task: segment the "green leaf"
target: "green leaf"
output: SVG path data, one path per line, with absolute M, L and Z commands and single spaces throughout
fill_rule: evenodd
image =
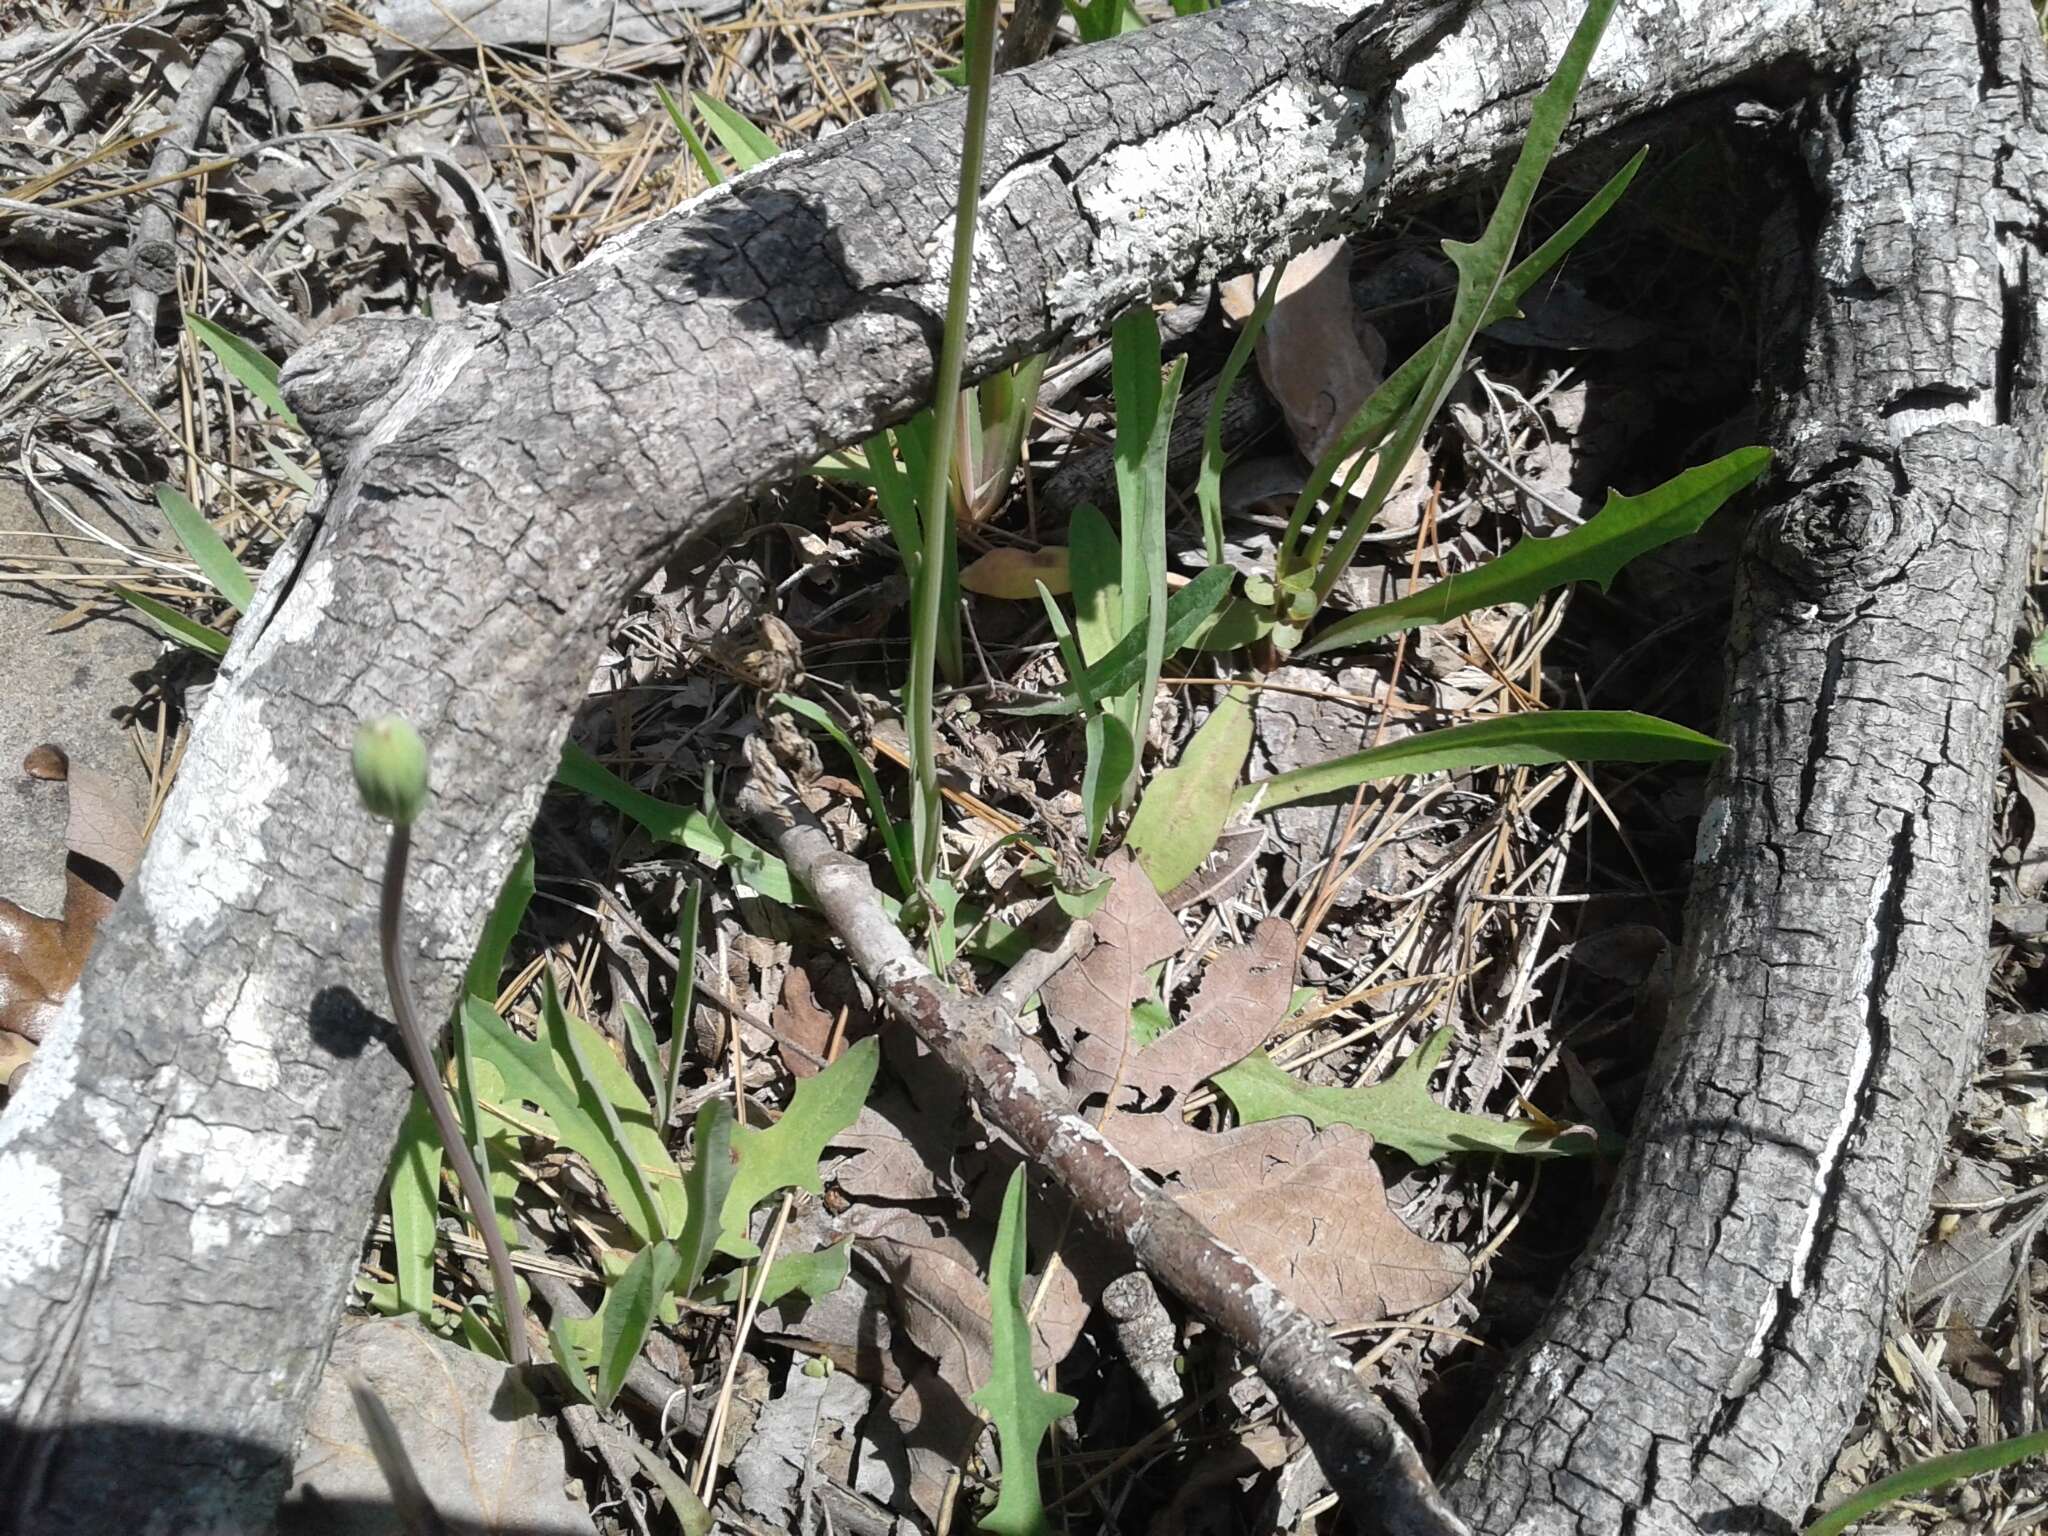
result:
M 586 1404 L 594 1403 L 588 1382 L 584 1357 L 573 1336 L 573 1324 L 566 1314 L 558 1313 L 549 1321 L 548 1334 L 551 1351 L 566 1386 L 577 1401 Z
M 466 976 L 465 991 L 489 1007 L 495 1005 L 507 953 L 528 908 L 535 890 L 535 866 L 532 845 L 528 840 L 509 874 L 488 918 Z
M 674 1288 L 685 1294 L 695 1289 L 724 1232 L 722 1220 L 736 1171 L 732 1143 L 734 1116 L 725 1101 L 714 1099 L 701 1108 L 696 1119 L 694 1145 L 695 1160 L 685 1176 L 688 1211 L 678 1245 L 680 1264 Z
M 1425 1166 L 1453 1153 L 1485 1151 L 1536 1157 L 1586 1156 L 1605 1149 L 1591 1132 L 1556 1136 L 1531 1121 L 1493 1119 L 1451 1111 L 1430 1098 L 1427 1083 L 1448 1045 L 1453 1031 L 1444 1027 L 1401 1063 L 1384 1082 L 1364 1087 L 1332 1088 L 1304 1084 L 1272 1062 L 1262 1049 L 1210 1079 L 1231 1101 L 1245 1125 L 1298 1115 L 1321 1129 L 1341 1125 L 1366 1130 L 1376 1141 Z
M 1102 710 L 1091 714 L 1085 724 L 1085 761 L 1082 790 L 1088 833 L 1088 853 L 1094 856 L 1104 825 L 1136 763 L 1137 753 L 1126 723 L 1119 717 Z
M 249 343 L 214 322 L 187 311 L 185 318 L 188 329 L 247 390 L 291 427 L 302 430 L 300 423 L 283 398 L 279 385 L 280 367 Z
M 1232 599 L 1213 615 L 1189 638 L 1189 648 L 1208 653 L 1222 653 L 1232 651 L 1263 639 L 1276 628 L 1272 616 L 1248 596 Z M 1266 600 L 1270 604 L 1270 583 L 1263 583 L 1269 594 Z
M 175 640 L 217 658 L 225 654 L 229 643 L 227 636 L 195 622 L 176 610 L 157 600 L 143 595 L 121 584 L 111 584 L 111 590 L 161 627 Z
M 1085 502 L 1071 514 L 1069 532 L 1069 573 L 1075 610 L 1075 629 L 1084 663 L 1091 666 L 1101 661 L 1125 634 L 1120 583 L 1122 555 L 1117 537 L 1098 507 Z
M 834 1292 L 846 1279 L 850 1269 L 851 1239 L 843 1239 L 818 1252 L 783 1255 L 775 1260 L 761 1284 L 760 1305 L 769 1307 L 790 1294 L 799 1291 L 814 1301 Z M 701 1293 L 706 1300 L 736 1304 L 744 1298 L 751 1272 L 745 1268 L 735 1268 L 721 1276 Z
M 1039 1447 L 1052 1425 L 1079 1406 L 1075 1398 L 1040 1387 L 1033 1365 L 1031 1330 L 1021 1295 L 1026 1278 L 1026 1169 L 1015 1168 L 1005 1195 L 991 1262 L 992 1351 L 989 1382 L 970 1398 L 995 1424 L 1002 1461 L 1001 1489 L 996 1507 L 980 1521 L 980 1529 L 1002 1536 L 1042 1536 L 1048 1528 L 1036 1471 Z
M 659 1112 L 659 1097 L 665 1084 L 660 1051 L 650 1020 L 638 1007 L 628 1000 L 621 999 L 619 1006 L 624 1019 L 626 1042 L 656 1100 L 656 1122 L 665 1127 L 667 1121 Z
M 427 1318 L 433 1317 L 434 1256 L 437 1238 L 438 1194 L 444 1152 L 423 1092 L 415 1088 L 400 1130 L 390 1172 L 390 1213 L 394 1251 L 395 1298 L 399 1310 Z
M 639 1157 L 650 1149 L 629 1140 L 619 1104 L 629 1105 L 639 1122 L 639 1129 L 653 1132 L 652 1166 L 670 1166 L 658 1132 L 653 1129 L 649 1108 L 603 1039 L 587 1026 L 572 1030 L 570 1018 L 561 1007 L 551 969 L 543 972 L 543 1023 L 557 1065 L 576 1092 L 580 1108 L 599 1126 L 612 1147 L 614 1164 L 624 1173 L 625 1185 L 640 1207 L 645 1224 L 643 1236 L 654 1237 L 673 1232 L 683 1213 L 675 1208 L 679 1201 L 658 1202 Z M 614 1187 L 612 1193 L 616 1200 L 622 1191 Z
M 642 1473 L 662 1492 L 684 1536 L 710 1536 L 714 1528 L 714 1517 L 695 1492 L 667 1461 L 633 1435 L 619 1435 L 616 1442 L 631 1452 L 640 1465 Z
M 1835 1536 L 1890 1503 L 2048 1453 L 2048 1429 L 2031 1434 L 1982 1445 L 1916 1463 L 1854 1494 L 1805 1528 L 1804 1536 Z
M 1114 696 L 1111 706 L 1128 727 L 1133 744 L 1144 743 L 1167 647 L 1166 470 L 1172 419 L 1185 369 L 1185 357 L 1161 374 L 1161 346 L 1156 313 L 1145 304 L 1119 318 L 1112 330 L 1112 371 L 1117 417 L 1114 459 L 1120 512 L 1122 626 L 1126 636 L 1142 628 L 1143 644 L 1140 673 L 1130 687 Z M 1136 757 L 1118 791 L 1124 801 L 1135 785 Z
M 749 170 L 777 156 L 781 151 L 775 141 L 737 110 L 700 92 L 693 94 L 694 103 L 719 142 L 741 171 Z
M 1232 809 L 1234 791 L 1252 740 L 1253 720 L 1244 689 L 1232 687 L 1189 743 L 1176 767 L 1155 774 L 1123 840 L 1159 892 L 1169 891 L 1193 874 L 1212 852 Z
M 556 781 L 615 808 L 657 839 L 684 846 L 714 865 L 731 867 L 747 884 L 765 896 L 789 906 L 797 903 L 793 883 L 784 863 L 734 831 L 715 815 L 653 797 L 632 787 L 575 744 L 565 743 Z
M 850 760 L 858 777 L 871 818 L 884 843 L 901 893 L 907 896 L 915 891 L 915 882 L 910 849 L 903 829 L 891 818 L 887 803 L 872 767 L 838 723 L 823 709 L 811 701 L 785 693 L 775 695 L 778 703 L 822 727 Z
M 1195 490 L 1202 521 L 1207 559 L 1210 565 L 1222 564 L 1224 535 L 1221 482 L 1225 464 L 1221 435 L 1224 413 L 1236 383 L 1271 315 L 1286 266 L 1284 261 L 1273 270 L 1235 342 L 1216 383 L 1205 425 L 1203 455 Z M 1205 8 L 1206 0 L 1191 0 Z
M 1297 654 L 1304 656 L 1374 640 L 1405 630 L 1443 622 L 1484 607 L 1512 603 L 1528 605 L 1547 592 L 1576 581 L 1593 581 L 1605 590 L 1622 567 L 1644 553 L 1696 532 L 1727 499 L 1757 479 L 1771 462 L 1770 449 L 1752 446 L 1690 469 L 1642 495 L 1627 496 L 1611 491 L 1602 510 L 1581 526 L 1553 538 L 1525 537 L 1497 559 L 1391 602 L 1351 615 L 1324 632 Z
M 184 494 L 168 484 L 157 484 L 154 495 L 176 537 L 212 587 L 238 611 L 248 612 L 254 597 L 254 583 L 210 523 Z
M 1711 762 L 1727 749 L 1723 743 L 1677 724 L 1630 711 L 1578 711 L 1557 710 L 1488 718 L 1465 725 L 1426 733 L 1248 784 L 1235 795 L 1239 804 L 1258 796 L 1260 814 L 1306 799 L 1348 791 L 1362 783 L 1412 775 L 1495 766 L 1605 761 L 1644 762 L 1679 761 Z
M 545 1118 L 549 1135 L 584 1158 L 609 1194 L 625 1222 L 645 1244 L 659 1239 L 682 1226 L 683 1216 L 680 1177 L 653 1128 L 644 1100 L 623 1116 L 613 1109 L 621 1134 L 616 1137 L 593 1099 L 639 1098 L 623 1069 L 588 1025 L 556 1010 L 561 1036 L 576 1037 L 592 1071 L 587 1075 L 607 1080 L 601 1090 L 587 1080 L 571 1087 L 557 1064 L 570 1048 L 552 1049 L 549 1043 L 527 1040 L 472 997 L 463 1003 L 463 1015 L 476 1056 L 499 1074 L 511 1099 L 534 1105 Z M 662 1172 L 650 1189 L 642 1167 Z M 500 1115 L 516 1129 L 523 1129 L 517 1116 Z M 651 1221 L 647 1205 L 656 1205 L 660 1219 Z M 608 1072 L 599 1057 L 611 1063 Z
M 738 1164 L 724 1207 L 718 1251 L 742 1258 L 755 1257 L 760 1250 L 746 1235 L 749 1214 L 760 1201 L 788 1187 L 823 1194 L 817 1165 L 831 1138 L 853 1123 L 864 1104 L 879 1063 L 878 1039 L 871 1035 L 845 1050 L 828 1068 L 798 1083 L 791 1103 L 776 1124 L 766 1129 L 737 1125 L 731 1134 Z
M 658 1241 L 640 1249 L 607 1291 L 599 1311 L 600 1339 L 594 1400 L 600 1410 L 608 1410 L 624 1382 L 628 1369 L 639 1356 L 660 1306 L 670 1293 L 680 1261 L 672 1244 Z
M 712 159 L 703 141 L 689 122 L 686 114 L 665 87 L 657 81 L 655 88 L 658 98 L 684 141 L 689 152 L 710 186 L 721 185 L 727 178 Z
M 672 989 L 670 1031 L 665 1064 L 658 1091 L 658 1126 L 665 1139 L 668 1134 L 676 1102 L 683 1059 L 689 1037 L 689 1021 L 694 998 L 702 883 L 694 880 L 688 886 L 677 928 L 677 970 Z
M 1142 630 L 1126 634 L 1102 660 L 1090 666 L 1073 689 L 1049 700 L 1004 707 L 1001 712 L 1018 716 L 1070 715 L 1103 700 L 1124 694 L 1142 681 L 1147 638 Z M 1164 654 L 1176 653 L 1225 598 L 1235 574 L 1228 566 L 1214 566 L 1205 569 L 1167 600 Z

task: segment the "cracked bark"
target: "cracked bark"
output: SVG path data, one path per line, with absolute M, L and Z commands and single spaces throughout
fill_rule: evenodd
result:
M 1778 502 L 1754 525 L 1741 562 L 1723 727 L 1733 749 L 1712 783 L 1700 835 L 1677 1004 L 1602 1231 L 1467 1444 L 1448 1492 L 1476 1529 L 1505 1532 L 1790 1532 L 1802 1519 L 1864 1396 L 1886 1314 L 1910 1265 L 1953 1106 L 1977 1056 L 1987 979 L 1989 809 L 2019 585 L 2041 479 L 2044 173 L 2040 39 L 2026 5 L 1924 0 L 1876 7 L 1854 68 L 1812 102 L 1803 130 L 1817 242 L 1781 223 L 1782 344 L 1772 348 Z
M 0 1487 L 9 1528 L 248 1530 L 268 1520 L 333 1329 L 408 1087 L 380 1017 L 373 878 L 381 832 L 355 806 L 346 759 L 357 719 L 400 709 L 431 743 L 437 796 L 418 828 L 413 920 L 423 1008 L 445 1014 L 491 900 L 526 830 L 612 618 L 661 555 L 757 487 L 918 408 L 929 387 L 961 113 L 958 99 L 861 126 L 713 192 L 514 301 L 443 325 L 393 319 L 339 328 L 293 361 L 287 388 L 324 454 L 329 491 L 266 576 L 205 708 L 149 853 L 0 1131 Z M 1252 2 L 1049 61 L 998 81 L 969 368 L 976 375 L 1108 322 L 1132 303 L 1260 263 L 1501 165 L 1577 13 L 1566 0 L 1487 3 L 1430 52 L 1444 14 Z M 1865 8 L 1753 0 L 1623 9 L 1593 67 L 1578 132 L 1605 133 L 1730 84 L 1775 93 L 1838 68 Z M 1921 975 L 1931 870 L 1973 884 L 1966 821 L 1982 798 L 1989 611 L 1961 617 L 1985 671 L 1958 693 L 1954 755 L 1917 802 L 1849 786 L 1833 757 L 1817 769 L 1807 815 L 1849 837 L 1898 838 L 1867 806 L 1910 806 L 1913 861 L 1882 995 L 1952 979 Z M 1886 450 L 1902 475 L 1936 474 L 1948 439 L 1978 444 L 1980 479 L 1938 506 L 1929 480 L 1912 503 L 1949 565 L 1916 568 L 1941 600 L 1974 573 L 1949 530 L 1969 513 L 2007 530 L 2032 482 L 2002 438 L 1946 421 Z M 1750 649 L 1804 655 L 1773 582 L 1806 551 L 1827 569 L 1829 499 L 1867 481 L 1831 463 L 1833 441 L 1805 460 L 1779 563 L 1754 566 Z M 1836 754 L 1884 708 L 1863 614 L 1841 650 Z M 1757 776 L 1727 789 L 1729 846 L 1765 828 L 1778 758 L 1806 751 L 1811 732 L 1757 742 Z M 1909 1019 L 1894 1011 L 1878 1086 L 1914 1099 L 1940 1134 L 1939 1079 L 1895 1081 Z M 2030 353 L 1998 389 L 2023 425 L 2034 402 Z M 1755 675 L 1755 690 L 1799 682 L 1806 673 L 1785 661 Z M 1845 1066 L 1807 1069 L 1839 1112 Z M 1821 1226 L 1813 1250 L 1831 1255 L 1864 1241 Z M 1935 369 L 1961 343 L 1944 328 L 1924 338 Z M 1853 1157 L 1833 1211 L 1866 1193 Z M 1987 582 L 1998 573 L 1992 543 L 1968 545 Z M 1838 378 L 1823 328 L 1815 378 Z M 1512 1440 L 1500 1463 L 1556 1450 Z M 1891 442 L 1883 421 L 1852 441 Z M 1762 911 L 1763 889 L 1729 892 Z

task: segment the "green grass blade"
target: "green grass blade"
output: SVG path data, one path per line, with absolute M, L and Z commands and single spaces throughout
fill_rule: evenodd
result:
M 907 897 L 916 890 L 911 850 L 904 840 L 901 829 L 892 819 L 880 785 L 872 767 L 838 723 L 821 707 L 809 700 L 785 693 L 776 695 L 776 702 L 823 728 L 851 762 L 858 777 L 871 818 L 884 844 L 901 893 Z
M 1594 581 L 1604 590 L 1623 566 L 1646 552 L 1695 533 L 1726 500 L 1758 478 L 1771 462 L 1770 449 L 1751 446 L 1686 471 L 1650 491 L 1630 498 L 1611 491 L 1602 510 L 1582 525 L 1557 537 L 1524 537 L 1499 558 L 1394 601 L 1351 615 L 1325 631 L 1297 653 L 1302 657 L 1374 640 L 1408 629 L 1440 623 L 1481 608 L 1502 604 L 1530 604 L 1547 592 L 1577 581 Z
M 689 1023 L 694 997 L 702 882 L 693 880 L 688 887 L 677 929 L 677 969 L 672 992 L 669 1042 L 660 1084 L 659 1127 L 665 1139 L 668 1134 L 679 1089 L 681 1067 L 689 1042 Z
M 1186 361 L 1180 358 L 1161 376 L 1161 347 L 1156 314 L 1145 305 L 1119 318 L 1112 332 L 1112 372 L 1117 415 L 1115 462 L 1121 526 L 1120 583 L 1125 634 L 1143 629 L 1142 666 L 1137 680 L 1113 704 L 1135 744 L 1144 742 L 1167 648 L 1166 464 L 1172 420 Z M 1135 787 L 1136 762 L 1119 791 L 1125 800 Z
M 423 1092 L 415 1088 L 401 1127 L 391 1166 L 389 1206 L 393 1239 L 395 1292 L 399 1309 L 426 1318 L 433 1316 L 434 1257 L 437 1235 L 439 1181 L 443 1163 L 443 1149 Z
M 694 103 L 720 144 L 742 172 L 749 170 L 775 157 L 781 152 L 774 140 L 736 109 L 702 93 L 693 93 Z
M 1424 734 L 1251 783 L 1236 794 L 1238 804 L 1257 796 L 1261 814 L 1303 800 L 1350 791 L 1362 783 L 1437 772 L 1499 766 L 1606 761 L 1639 762 L 1685 761 L 1711 762 L 1727 749 L 1723 743 L 1677 724 L 1630 711 L 1558 710 L 1491 718 Z
M 495 1005 L 507 953 L 531 901 L 535 887 L 535 861 L 530 840 L 523 847 L 496 900 L 466 974 L 465 991 L 489 1007 Z
M 112 584 L 111 591 L 149 618 L 176 640 L 192 648 L 217 658 L 223 656 L 228 648 L 229 641 L 227 636 L 197 623 L 164 603 L 119 584 Z
M 1075 610 L 1075 630 L 1084 664 L 1092 665 L 1102 660 L 1125 634 L 1121 583 L 1122 555 L 1117 536 L 1100 510 L 1091 503 L 1083 503 L 1071 514 L 1069 532 L 1069 575 Z M 1070 663 L 1070 675 L 1081 675 Z
M 1026 1279 L 1026 1173 L 1022 1166 L 1014 1170 L 1004 1199 L 991 1261 L 990 1284 L 992 1343 L 989 1380 L 971 1399 L 995 1424 L 1002 1460 L 1002 1481 L 997 1505 L 980 1523 L 980 1529 L 1001 1536 L 1043 1536 L 1048 1527 L 1037 1472 L 1038 1448 L 1053 1424 L 1079 1406 L 1076 1398 L 1040 1387 L 1033 1365 L 1032 1332 L 1021 1295 Z
M 710 186 L 718 186 L 726 180 L 724 174 L 712 159 L 703 141 L 688 121 L 686 114 L 665 87 L 657 82 L 655 87 L 658 97 L 696 164 Z
M 659 1309 L 671 1290 L 680 1260 L 674 1247 L 669 1242 L 658 1242 L 642 1247 L 607 1290 L 599 1311 L 600 1335 L 594 1403 L 601 1410 L 608 1410 L 624 1382 L 627 1372 L 640 1353 Z
M 2048 1453 L 2048 1429 L 2031 1434 L 1974 1447 L 1914 1464 L 1856 1493 L 1805 1528 L 1803 1536 L 1838 1536 L 1852 1525 L 1890 1503 Z
M 239 383 L 288 425 L 297 430 L 304 430 L 283 398 L 279 384 L 280 366 L 249 343 L 212 321 L 188 311 L 185 318 L 188 329 Z
M 1254 722 L 1244 689 L 1231 688 L 1192 739 L 1176 766 L 1154 775 L 1123 839 L 1158 892 L 1167 892 L 1195 873 L 1213 850 L 1232 809 L 1234 789 L 1250 748 Z
M 207 519 L 184 494 L 166 483 L 155 486 L 155 497 L 175 535 L 211 586 L 238 611 L 247 612 L 254 597 L 254 583 Z
M 1224 412 L 1238 378 L 1250 358 L 1272 312 L 1286 265 L 1284 261 L 1275 267 L 1232 347 L 1218 379 L 1205 424 L 1203 455 L 1195 490 L 1202 521 L 1207 559 L 1213 565 L 1223 560 L 1223 521 L 1221 480 L 1225 466 L 1221 437 Z
M 1020 716 L 1066 715 L 1076 713 L 1099 702 L 1124 695 L 1141 680 L 1145 663 L 1146 634 L 1136 629 L 1123 637 L 1101 661 L 1092 665 L 1075 682 L 1075 688 L 1053 699 L 1003 707 L 1000 712 Z M 1179 591 L 1172 594 L 1166 605 L 1165 654 L 1172 655 L 1182 648 L 1227 596 L 1235 574 L 1228 566 L 1214 566 L 1204 569 Z

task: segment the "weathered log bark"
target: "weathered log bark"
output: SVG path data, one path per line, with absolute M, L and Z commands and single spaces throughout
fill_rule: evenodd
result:
M 960 119 L 957 100 L 859 128 L 718 190 L 500 309 L 440 326 L 390 320 L 340 329 L 293 362 L 289 387 L 329 469 L 321 515 L 272 567 L 208 703 L 147 859 L 0 1136 L 0 1410 L 10 1417 L 0 1474 L 14 1528 L 256 1529 L 269 1516 L 340 1306 L 406 1089 L 379 1020 L 372 878 L 378 830 L 355 810 L 344 761 L 357 718 L 401 708 L 433 744 L 438 797 L 420 827 L 415 909 L 423 1006 L 439 1015 L 530 817 L 613 615 L 661 553 L 756 487 L 917 408 L 929 386 Z M 1486 5 L 1426 59 L 1392 72 L 1386 57 L 1430 36 L 1434 18 L 1257 1 L 1060 58 L 998 82 L 970 370 L 978 375 L 1194 279 L 1248 266 L 1480 173 L 1507 156 L 1577 10 L 1561 0 Z M 1859 8 L 1756 0 L 1623 11 L 1593 67 L 1580 131 L 1608 132 L 1700 92 L 1769 74 L 1795 81 L 1834 68 Z M 1981 788 L 1981 773 L 1943 768 L 1958 797 Z M 1931 807 L 1912 827 L 1916 850 L 1942 825 Z M 2012 499 L 2026 478 L 1986 452 Z M 1867 707 L 1838 684 L 1829 710 Z M 1729 789 L 1731 837 L 1749 801 Z
M 2026 4 L 1904 0 L 1871 8 L 1853 69 L 1815 98 L 1804 124 L 1813 203 L 1783 222 L 1782 345 L 1772 351 L 1779 499 L 1753 526 L 1741 564 L 1724 722 L 1731 751 L 1712 783 L 1700 836 L 1676 1009 L 1601 1233 L 1466 1446 L 1451 1496 L 1477 1529 L 1493 1532 L 1785 1532 L 1799 1524 L 1865 1393 L 1885 1316 L 1910 1265 L 1953 1106 L 1977 1055 L 1986 1001 L 1989 813 L 2020 576 L 2042 485 L 2043 344 L 2048 298 L 2037 269 L 2048 213 L 2040 36 Z

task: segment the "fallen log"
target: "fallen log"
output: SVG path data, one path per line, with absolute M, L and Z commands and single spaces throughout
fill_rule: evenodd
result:
M 0 1468 L 12 1528 L 256 1529 L 269 1517 L 340 1307 L 407 1089 L 378 1013 L 373 824 L 356 812 L 345 761 L 356 720 L 397 708 L 433 743 L 437 800 L 419 825 L 415 909 L 422 1006 L 440 1015 L 536 805 L 612 619 L 663 554 L 759 486 L 918 408 L 929 390 L 961 116 L 957 100 L 864 125 L 707 195 L 512 302 L 443 324 L 388 319 L 337 328 L 292 361 L 287 390 L 321 448 L 329 486 L 316 514 L 273 564 L 223 666 L 144 864 L 0 1132 L 0 1408 L 9 1418 Z M 1574 17 L 1533 0 L 1455 11 L 1252 2 L 1053 59 L 998 82 L 969 371 L 975 376 L 1108 322 L 1128 305 L 1257 263 L 1484 173 L 1508 156 Z M 1623 11 L 1595 63 L 1573 137 L 1616 131 L 1706 92 L 1769 77 L 1777 91 L 1843 68 L 1868 24 L 1861 8 L 1761 0 L 1742 6 Z M 1507 1429 L 1486 1462 L 1526 1456 L 1528 1493 L 1488 1530 L 1564 1507 Z M 2009 517 L 2030 483 L 2012 460 L 1985 458 L 2012 471 L 1980 500 Z M 1975 741 L 1960 737 L 1943 785 L 1982 792 Z M 1826 1224 L 1847 1205 L 1833 1198 L 1818 1209 L 1815 1252 L 1850 1246 Z M 1747 789 L 1727 790 L 1729 839 L 1748 835 Z M 2005 382 L 2030 424 L 2038 390 L 2029 372 Z M 2019 37 L 2017 0 L 1987 14 Z

